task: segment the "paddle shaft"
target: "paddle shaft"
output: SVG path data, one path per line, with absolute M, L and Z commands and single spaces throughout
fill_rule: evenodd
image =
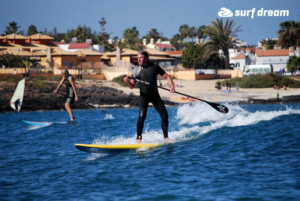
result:
M 109 115 L 111 115 L 111 114 L 104 110 L 100 109 L 97 107 L 88 103 L 86 103 L 81 101 L 77 101 L 80 103 L 93 107 L 100 110 L 105 113 Z M 55 93 L 66 96 L 66 94 L 61 93 L 57 92 Z
M 229 110 L 228 109 L 226 106 L 216 103 L 211 103 L 213 102 L 206 101 L 202 99 L 198 98 L 182 93 L 175 91 L 175 93 L 182 95 L 187 96 L 191 98 L 199 100 L 204 102 L 208 104 L 212 107 L 218 111 L 222 113 L 228 113 Z M 137 79 L 130 77 L 127 78 L 132 79 L 133 79 L 141 83 L 146 84 L 152 86 L 156 86 L 154 85 L 153 85 L 148 82 L 147 82 Z M 169 91 L 171 90 L 166 88 L 159 86 L 156 87 Z

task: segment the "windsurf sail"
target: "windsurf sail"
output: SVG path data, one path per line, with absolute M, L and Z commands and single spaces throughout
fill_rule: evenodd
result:
M 19 112 L 21 108 L 23 100 L 25 85 L 25 78 L 20 81 L 19 82 L 13 96 L 12 97 L 10 101 L 10 106 L 15 110 Z

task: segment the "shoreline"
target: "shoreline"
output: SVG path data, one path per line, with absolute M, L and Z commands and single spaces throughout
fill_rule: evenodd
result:
M 183 87 L 176 87 L 176 91 L 191 96 L 212 102 L 247 102 L 250 100 L 267 100 L 272 99 L 276 100 L 276 94 L 278 91 L 281 99 L 291 96 L 300 96 L 300 88 L 289 88 L 286 90 L 281 89 L 277 90 L 272 88 L 239 88 L 238 92 L 233 86 L 230 92 L 224 87 L 220 90 L 215 89 L 215 83 L 219 81 L 223 81 L 223 79 L 217 80 L 198 80 L 194 81 L 186 80 L 174 80 L 175 85 L 183 84 Z M 135 95 L 139 95 L 139 88 L 129 89 L 128 87 L 124 87 L 112 82 L 108 81 L 104 81 L 103 84 L 104 86 L 115 88 L 127 94 L 133 93 Z M 170 93 L 166 90 L 158 89 L 161 97 L 163 99 L 178 103 L 187 103 L 173 99 L 173 97 L 180 98 L 184 96 L 174 93 Z M 162 80 L 162 85 L 166 84 L 167 80 Z M 300 98 L 299 101 L 300 104 Z
M 276 93 L 279 92 L 281 103 L 285 104 L 292 103 L 300 103 L 300 88 L 289 88 L 286 90 L 281 89 L 277 90 L 272 88 L 240 88 L 238 92 L 234 87 L 230 92 L 223 87 L 220 91 L 214 87 L 217 81 L 222 81 L 221 79 L 217 80 L 198 80 L 194 81 L 186 80 L 174 80 L 175 85 L 182 83 L 183 87 L 175 87 L 176 91 L 191 97 L 202 99 L 209 102 L 241 104 L 241 105 L 250 104 L 276 104 Z M 76 82 L 77 91 L 80 91 L 79 96 L 79 101 L 74 104 L 73 110 L 94 109 L 79 102 L 87 103 L 100 110 L 102 109 L 125 108 L 138 108 L 138 104 L 139 88 L 131 89 L 110 81 L 80 80 Z M 47 91 L 34 90 L 29 88 L 27 90 L 26 98 L 24 95 L 23 111 L 21 108 L 21 112 L 40 111 L 64 111 L 63 103 L 65 100 L 62 95 L 55 96 L 51 95 L 53 86 L 49 86 Z M 3 83 L 0 89 L 7 94 L 3 95 L 0 99 L 2 106 L 0 113 L 6 113 L 15 112 L 8 104 L 11 97 L 15 89 L 15 85 L 10 83 Z M 170 93 L 168 90 L 158 89 L 160 95 L 165 102 L 166 107 L 172 107 L 193 102 L 180 101 L 180 98 L 185 96 L 175 93 Z M 164 85 L 168 82 L 165 80 L 161 80 L 162 84 Z M 49 100 L 53 104 L 43 104 Z M 58 83 L 51 83 L 55 86 Z M 153 107 L 150 102 L 149 107 Z

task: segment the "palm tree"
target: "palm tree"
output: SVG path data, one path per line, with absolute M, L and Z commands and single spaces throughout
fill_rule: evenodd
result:
M 191 39 L 192 41 L 193 42 L 196 35 L 196 30 L 194 26 L 190 27 L 187 29 L 187 37 Z
M 142 38 L 146 38 L 149 42 L 153 37 L 154 41 L 156 41 L 161 38 L 161 36 L 159 32 L 158 33 L 157 29 L 153 28 Z
M 199 40 L 203 39 L 204 42 L 204 39 L 208 36 L 205 35 L 204 30 L 206 27 L 205 25 L 201 25 L 203 26 L 199 26 L 196 30 L 196 35 Z
M 238 29 L 242 26 L 241 25 L 235 28 L 234 29 L 235 24 L 233 20 L 231 20 L 227 19 L 224 25 L 223 20 L 224 19 L 216 19 L 216 21 L 211 21 L 212 25 L 208 25 L 204 30 L 204 33 L 208 35 L 209 37 L 208 41 L 204 44 L 205 46 L 205 52 L 204 56 L 206 60 L 211 55 L 219 52 L 221 49 L 223 53 L 225 58 L 225 68 L 228 69 L 229 67 L 229 51 L 228 49 L 233 46 L 234 38 L 235 37 L 237 32 L 242 31 Z
M 0 54 L 0 58 L 4 61 L 3 62 L 6 66 L 13 67 L 22 67 L 23 65 L 23 58 L 25 57 L 21 56 L 12 54 L 2 54 L 1 56 Z
M 6 28 L 5 33 L 6 35 L 13 34 L 17 34 L 18 30 L 20 27 L 20 25 L 19 27 L 15 21 L 11 21 L 13 22 L 9 22 L 9 26 L 4 27 Z
M 269 37 L 266 41 L 265 38 L 262 42 L 263 45 L 266 45 L 266 49 L 270 50 L 268 49 L 274 49 L 274 45 L 278 43 L 274 40 L 270 38 Z
M 279 35 L 279 44 L 286 48 L 298 46 L 300 43 L 300 24 L 299 22 L 291 21 L 285 21 L 280 24 L 281 29 L 277 32 Z
M 182 45 L 181 36 L 179 34 L 175 34 L 170 40 L 171 45 L 174 46 L 177 50 L 181 50 L 182 49 Z
M 186 24 L 184 24 L 180 26 L 179 29 L 180 35 L 182 40 L 183 40 L 188 37 L 188 30 L 189 26 Z

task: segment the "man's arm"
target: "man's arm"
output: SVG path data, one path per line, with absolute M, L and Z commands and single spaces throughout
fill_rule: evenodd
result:
M 170 89 L 170 93 L 175 93 L 175 86 L 173 81 L 171 77 L 166 73 L 162 75 L 164 76 L 163 77 L 166 79 L 167 79 L 168 82 L 171 87 Z

